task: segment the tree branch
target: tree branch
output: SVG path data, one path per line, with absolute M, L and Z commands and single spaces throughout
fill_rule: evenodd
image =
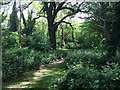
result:
M 60 23 L 64 23 L 69 24 L 72 29 L 73 29 L 73 27 L 71 23 L 69 22 L 63 21 Z
M 6 19 L 7 15 L 4 15 L 4 13 L 1 14 L 2 18 L 2 22 Z
M 0 5 L 5 5 L 9 4 L 12 0 L 11 0 L 7 2 L 0 2 Z
M 93 17 L 79 17 L 77 18 L 84 19 L 89 19 Z
M 26 21 L 23 13 L 21 9 L 20 8 L 20 13 L 23 20 L 23 24 L 24 24 L 26 30 L 27 26 Z
M 77 9 L 72 12 L 72 13 L 65 16 L 58 22 L 56 24 L 57 26 L 60 25 L 61 22 L 65 20 L 63 19 L 67 19 L 66 18 L 76 14 L 76 13 L 81 12 L 85 12 L 83 11 L 82 11 L 79 9 L 80 7 L 83 3 L 83 1 L 78 7 Z
M 30 6 L 35 0 L 32 0 L 27 6 L 23 8 L 24 10 Z
M 58 26 L 59 26 L 62 21 L 68 17 L 74 15 L 76 13 L 72 13 L 70 14 L 69 14 L 63 17 L 60 21 L 55 24 Z
M 37 19 L 41 17 L 47 18 L 47 17 L 40 15 L 37 17 L 33 19 Z
M 67 9 L 72 11 L 73 13 L 74 11 L 74 9 L 69 7 L 63 7 L 59 10 Z
M 64 1 L 60 3 L 56 10 L 57 11 L 59 11 L 63 5 L 64 5 L 67 0 L 64 0 Z
M 32 0 L 27 6 L 23 6 L 22 8 L 22 12 L 23 11 L 31 5 L 35 0 Z M 17 12 L 21 10 L 19 9 L 18 9 Z M 18 7 L 21 8 L 21 5 Z
M 65 3 L 67 0 L 64 0 L 64 1 L 60 3 L 56 9 L 54 11 L 54 15 L 53 13 L 54 18 L 55 18 L 57 14 L 62 7 Z

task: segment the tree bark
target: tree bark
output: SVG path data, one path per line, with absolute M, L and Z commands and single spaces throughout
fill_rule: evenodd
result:
M 44 10 L 42 11 L 45 11 L 47 16 L 46 19 L 47 17 L 48 26 L 48 30 L 49 38 L 51 46 L 51 47 L 54 51 L 56 48 L 56 31 L 59 25 L 64 21 L 64 24 L 65 22 L 64 20 L 68 17 L 69 17 L 76 14 L 76 13 L 81 12 L 85 12 L 87 11 L 82 11 L 80 10 L 80 6 L 81 6 L 83 2 L 82 3 L 78 5 L 78 7 L 74 9 L 75 8 L 69 7 L 65 7 L 64 4 L 65 6 L 65 2 L 67 4 L 65 1 L 67 0 L 64 1 L 60 3 L 50 2 L 44 2 L 44 5 L 42 9 Z M 57 21 L 56 20 L 57 15 L 60 10 L 62 10 L 65 9 L 72 11 L 70 14 L 68 14 L 61 18 L 61 20 Z M 68 24 L 71 24 L 67 22 L 66 22 Z
M 62 43 L 61 48 L 65 47 L 64 46 L 65 41 L 64 40 L 64 31 L 62 27 Z
M 52 28 L 53 27 L 48 27 L 49 38 L 51 47 L 51 49 L 56 50 L 56 31 L 54 27 Z
M 2 17 L 0 15 L 0 71 L 3 71 L 2 70 L 2 29 L 1 25 L 2 21 Z M 1 85 L 0 83 L 0 89 L 2 89 L 2 73 L 0 72 L 0 81 Z M 1 10 L 1 4 L 0 6 L 0 12 Z
M 120 9 L 120 2 L 116 3 L 115 2 L 114 11 L 116 17 L 114 21 L 112 23 L 112 31 L 110 35 L 111 35 L 110 38 L 110 44 L 109 42 L 110 47 L 108 49 L 108 54 L 110 57 L 114 56 L 112 57 L 115 57 L 117 53 L 117 49 L 120 41 L 120 27 L 119 29 L 120 21 L 120 11 L 119 13 Z M 110 56 L 110 55 L 111 55 L 112 56 Z

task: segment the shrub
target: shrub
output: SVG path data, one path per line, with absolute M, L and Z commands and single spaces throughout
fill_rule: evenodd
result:
M 53 52 L 56 54 L 57 59 L 65 58 L 68 54 L 69 51 L 65 50 L 57 50 Z
M 26 71 L 33 69 L 38 69 L 40 65 L 41 61 L 41 59 L 40 55 L 33 51 L 29 50 L 26 48 L 21 48 L 17 49 L 11 49 L 3 53 L 3 60 L 2 65 L 3 67 L 2 68 L 3 74 L 2 78 L 3 76 L 3 81 L 6 81 L 10 79 L 14 79 L 18 77 L 24 73 Z
M 50 49 L 50 45 L 46 38 L 41 36 L 40 33 L 36 32 L 38 33 L 33 33 L 31 36 L 29 46 L 29 48 L 33 49 L 37 51 L 49 51 Z
M 2 43 L 3 49 L 13 48 L 14 47 L 18 46 L 19 40 L 18 33 L 16 32 L 11 32 L 7 30 L 2 31 L 3 35 L 2 36 Z
M 57 59 L 56 54 L 51 52 L 52 53 L 48 52 L 50 53 L 45 53 L 41 55 L 42 57 L 42 64 L 47 64 L 56 60 Z
M 120 87 L 120 68 L 119 64 L 113 63 L 106 63 L 108 64 L 102 67 L 104 69 L 102 70 L 101 71 L 99 78 L 100 76 L 100 88 L 103 89 L 119 89 Z
M 47 64 L 54 61 L 58 59 L 61 59 L 65 57 L 66 55 L 67 57 L 68 52 L 67 51 L 59 50 L 54 50 L 56 51 L 52 51 L 46 52 L 41 55 L 42 59 L 42 64 Z
M 65 63 L 64 61 L 65 65 L 72 66 L 70 65 L 75 65 L 79 63 L 81 61 L 85 63 L 91 63 L 95 65 L 103 63 L 101 59 L 103 57 L 103 53 L 102 55 L 101 51 L 89 50 L 81 50 L 77 51 L 73 51 L 69 53 L 68 54 L 66 58 L 65 59 Z
M 62 89 L 67 90 L 78 90 L 82 88 L 84 88 L 89 89 L 95 87 L 93 88 L 97 88 L 99 86 L 95 84 L 99 82 L 99 76 L 98 78 L 99 72 L 93 68 L 88 67 L 84 67 L 80 64 L 77 65 L 70 69 L 65 77 L 60 81 L 59 85 L 59 89 L 62 90 Z
M 31 50 L 29 54 L 26 56 L 25 57 L 24 62 L 25 62 L 28 69 L 28 70 L 35 69 L 39 69 L 42 59 L 41 54 L 40 52 L 36 52 L 33 50 Z
M 114 63 L 110 64 L 108 64 L 102 67 L 102 70 L 99 70 L 93 67 L 94 66 L 89 67 L 91 66 L 86 66 L 84 67 L 81 63 L 74 66 L 68 70 L 67 74 L 59 81 L 58 86 L 59 90 L 80 90 L 81 88 L 85 89 L 98 90 L 98 89 L 103 90 L 103 89 L 106 90 L 115 90 L 119 88 L 120 88 L 120 69 L 119 65 Z
M 72 43 L 67 43 L 65 46 L 66 48 L 71 49 L 76 49 L 77 48 L 75 43 L 71 42 Z

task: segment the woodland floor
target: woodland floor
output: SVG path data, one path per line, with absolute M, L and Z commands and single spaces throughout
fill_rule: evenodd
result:
M 20 89 L 25 88 L 30 88 L 28 89 L 33 88 L 39 88 L 39 90 L 41 89 L 41 90 L 45 89 L 43 90 L 49 90 L 47 89 L 52 90 L 56 90 L 55 85 L 56 81 L 57 81 L 63 76 L 65 72 L 64 68 L 62 68 L 62 63 L 64 60 L 62 59 L 58 59 L 60 60 L 57 60 L 52 63 L 47 64 L 43 65 L 41 65 L 39 70 L 35 71 L 31 71 L 24 73 L 24 75 L 18 79 L 13 81 L 12 80 L 7 83 L 4 84 L 3 82 L 3 88 L 22 88 Z

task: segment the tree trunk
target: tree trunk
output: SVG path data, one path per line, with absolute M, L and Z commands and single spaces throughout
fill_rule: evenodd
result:
M 20 11 L 20 30 L 18 31 L 19 33 L 19 46 L 21 49 L 22 45 L 22 25 L 21 24 L 22 20 L 21 22 L 22 14 Z M 20 5 L 21 7 L 21 3 L 20 1 Z M 21 8 L 20 6 L 20 10 L 21 12 Z
M 0 71 L 3 71 L 2 70 L 2 29 L 1 25 L 2 21 L 2 17 L 0 15 Z M 0 83 L 2 83 L 2 73 L 0 72 Z M 2 89 L 2 84 L 0 84 L 0 89 Z M 0 12 L 1 10 L 1 4 L 0 6 Z
M 56 50 L 56 29 L 53 27 L 54 28 L 48 27 L 49 38 L 51 47 L 53 50 Z
M 120 39 L 119 32 L 120 34 L 119 29 L 120 31 L 119 26 L 119 22 L 114 21 L 112 24 L 112 31 L 108 34 L 110 35 L 108 41 L 108 54 L 109 58 L 115 57 L 117 53 L 117 48 L 119 44 Z
M 64 31 L 62 27 L 62 43 L 61 48 L 64 47 Z
M 63 48 L 65 44 L 64 36 L 64 32 L 63 25 L 60 25 L 62 31 L 61 32 L 61 48 Z
M 114 10 L 116 18 L 112 23 L 112 32 L 109 34 L 111 35 L 110 38 L 110 44 L 109 42 L 110 47 L 108 49 L 108 54 L 111 58 L 112 56 L 115 57 L 117 53 L 117 48 L 119 44 L 120 38 L 120 27 L 119 29 L 120 21 L 120 11 L 119 13 L 120 9 L 120 2 L 119 2 L 115 4 Z
M 111 42 L 109 43 L 108 52 L 108 57 L 110 58 L 115 57 L 117 52 L 116 53 L 118 44 L 115 42 Z

